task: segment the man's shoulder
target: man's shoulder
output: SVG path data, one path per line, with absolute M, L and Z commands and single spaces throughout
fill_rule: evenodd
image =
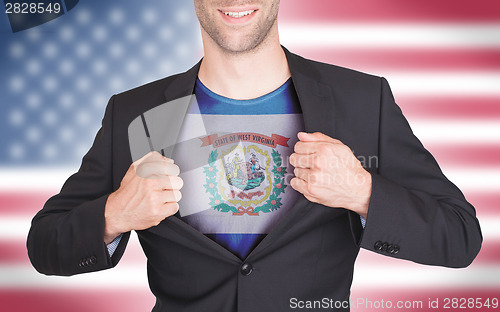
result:
M 153 81 L 145 84 L 117 94 L 113 95 L 113 106 L 117 117 L 126 122 L 129 122 L 136 117 L 143 113 L 168 102 L 191 94 L 194 84 L 194 80 L 189 72 L 175 74 L 155 81 Z
M 179 73 L 141 85 L 132 89 L 113 95 L 113 96 L 110 102 L 113 105 L 108 105 L 109 111 L 112 112 L 113 120 L 118 121 L 116 124 L 128 127 L 129 124 L 136 118 L 142 114 L 152 109 L 175 99 L 167 97 L 168 94 L 172 93 L 179 98 L 186 95 L 181 93 L 187 92 L 176 87 L 178 83 L 177 81 L 179 77 L 187 73 Z M 167 90 L 174 91 L 176 92 L 167 92 Z
M 296 68 L 301 72 L 311 76 L 315 76 L 325 82 L 335 84 L 349 84 L 353 83 L 360 84 L 380 84 L 381 77 L 376 75 L 364 72 L 354 69 L 310 59 L 304 57 L 296 54 L 291 53 L 291 57 L 290 61 L 294 63 Z

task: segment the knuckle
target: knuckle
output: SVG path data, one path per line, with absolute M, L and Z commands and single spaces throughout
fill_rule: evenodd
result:
M 343 156 L 347 156 L 352 154 L 352 151 L 348 146 L 344 145 L 340 145 L 339 148 L 339 150 Z
M 312 169 L 309 176 L 309 180 L 310 184 L 317 185 L 321 184 L 323 175 L 321 171 L 318 169 Z
M 310 196 L 315 197 L 317 192 L 316 188 L 311 183 L 307 183 L 306 187 L 306 191 L 309 195 Z
M 180 173 L 180 169 L 176 164 L 172 163 L 168 163 L 167 166 L 167 175 L 172 176 L 178 176 Z
M 328 146 L 325 144 L 319 144 L 318 147 L 318 152 L 321 154 L 329 153 L 330 152 Z
M 151 227 L 158 226 L 160 224 L 161 220 L 157 218 L 155 218 L 151 220 Z
M 162 189 L 173 189 L 174 184 L 175 182 L 174 177 L 166 176 L 164 181 L 163 181 L 164 183 L 162 187 Z
M 180 191 L 179 190 L 175 190 L 173 191 L 174 201 L 176 202 L 180 201 L 182 197 L 182 195 Z
M 152 193 L 146 194 L 145 199 L 147 205 L 153 210 L 155 206 L 155 204 L 159 201 L 158 194 L 155 194 L 155 192 L 150 192 Z
M 325 157 L 321 155 L 317 155 L 317 156 L 313 158 L 312 163 L 313 167 L 319 168 L 324 167 L 324 162 L 325 164 L 324 158 Z
M 161 214 L 160 204 L 157 201 L 155 204 L 151 204 L 150 207 L 149 211 L 151 215 L 154 219 L 157 219 Z
M 175 179 L 175 183 L 176 189 L 180 189 L 184 186 L 184 182 L 182 178 L 178 176 Z
M 178 203 L 174 202 L 172 203 L 168 203 L 165 205 L 166 211 L 168 215 L 168 216 L 173 215 L 178 212 L 179 208 L 179 207 Z
M 297 142 L 294 146 L 294 152 L 298 153 L 301 150 L 303 143 L 299 141 L 300 142 Z
M 158 182 L 150 177 L 148 178 L 138 177 L 141 179 L 140 182 L 141 184 L 144 188 L 146 192 L 150 192 L 155 189 L 157 188 L 157 186 Z

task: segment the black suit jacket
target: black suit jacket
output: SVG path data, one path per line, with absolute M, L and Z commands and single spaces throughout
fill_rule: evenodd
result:
M 414 135 L 395 102 L 385 79 L 334 66 L 311 61 L 290 53 L 285 49 L 294 84 L 302 107 L 306 131 L 318 131 L 340 140 L 350 147 L 358 158 L 366 160 L 367 169 L 372 175 L 373 186 L 366 226 L 363 230 L 358 215 L 340 207 L 332 208 L 312 203 L 301 196 L 290 211 L 251 253 L 243 261 L 175 216 L 169 217 L 155 227 L 137 233 L 148 260 L 148 273 L 151 290 L 158 299 L 154 311 L 286 311 L 290 309 L 290 298 L 305 300 L 321 299 L 348 300 L 352 280 L 353 266 L 360 247 L 390 256 L 420 263 L 461 268 L 470 264 L 480 250 L 482 238 L 474 208 L 467 202 L 459 189 L 444 176 L 435 160 Z M 129 233 L 124 235 L 114 255 L 110 258 L 103 240 L 104 208 L 108 195 L 119 187 L 122 178 L 132 162 L 127 133 L 128 125 L 140 114 L 163 103 L 192 94 L 199 67 L 198 64 L 185 73 L 169 77 L 114 96 L 110 100 L 99 132 L 92 147 L 84 157 L 79 171 L 69 178 L 59 194 L 49 199 L 42 210 L 34 217 L 27 244 L 31 262 L 38 271 L 45 274 L 70 275 L 111 268 L 117 264 L 127 244 Z

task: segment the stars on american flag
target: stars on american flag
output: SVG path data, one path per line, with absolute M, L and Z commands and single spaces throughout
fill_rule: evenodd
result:
M 0 152 L 0 165 L 23 165 L 70 164 L 77 163 L 88 149 L 99 126 L 107 101 L 111 95 L 189 68 L 201 55 L 201 45 L 198 25 L 191 2 L 173 1 L 151 5 L 152 1 L 143 1 L 135 4 L 129 3 L 125 6 L 118 2 L 107 3 L 82 3 L 62 17 L 41 26 L 16 34 L 7 34 L 4 61 L 11 65 L 5 73 L 6 82 L 0 89 L 6 97 L 4 120 L 0 125 L 1 132 L 11 134 L 3 138 L 6 148 Z

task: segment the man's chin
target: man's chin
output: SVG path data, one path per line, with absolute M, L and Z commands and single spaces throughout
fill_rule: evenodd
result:
M 222 42 L 217 43 L 220 48 L 226 53 L 231 54 L 245 54 L 253 52 L 259 49 L 263 45 L 263 41 L 256 38 L 243 38 L 242 39 L 240 35 L 238 38 L 232 38 L 225 40 Z

